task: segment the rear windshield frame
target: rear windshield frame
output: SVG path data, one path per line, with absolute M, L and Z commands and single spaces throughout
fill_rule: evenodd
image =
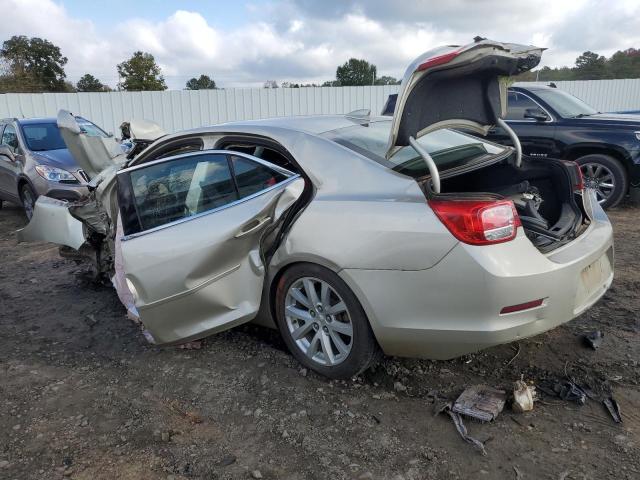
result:
M 423 173 L 414 175 L 401 167 L 413 161 L 424 163 L 419 154 L 410 146 L 405 147 L 415 152 L 415 157 L 402 164 L 395 163 L 361 146 L 355 144 L 340 136 L 340 132 L 347 129 L 360 128 L 368 128 L 372 125 L 387 123 L 391 126 L 391 120 L 385 119 L 347 127 L 343 127 L 325 132 L 320 135 L 345 148 L 361 155 L 399 174 L 411 177 L 419 181 L 431 178 L 425 162 Z M 467 137 L 471 140 L 468 145 L 485 144 L 500 150 L 496 152 L 479 155 L 467 162 L 444 169 L 438 168 L 441 177 L 447 177 L 483 165 L 509 157 L 513 153 L 513 149 L 487 140 L 462 131 L 450 129 L 441 129 L 447 130 L 459 135 Z M 437 130 L 417 140 L 422 143 L 428 135 L 442 131 Z M 403 151 L 401 149 L 396 155 Z

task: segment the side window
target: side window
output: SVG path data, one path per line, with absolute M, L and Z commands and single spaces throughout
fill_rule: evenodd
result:
M 261 164 L 239 156 L 231 156 L 235 178 L 240 198 L 244 198 L 279 183 L 288 177 L 276 171 Z
M 130 172 L 130 178 L 133 189 L 133 196 L 142 230 L 146 230 L 223 206 L 238 199 L 238 195 L 234 185 L 226 155 L 214 154 L 204 154 L 178 158 L 174 160 L 144 167 Z
M 16 131 L 14 125 L 8 124 L 4 130 L 1 143 L 10 147 L 15 152 L 18 147 L 18 141 Z
M 525 110 L 531 108 L 539 108 L 538 105 L 526 96 L 515 92 L 508 92 L 508 102 L 506 119 L 511 120 L 524 120 L 531 121 L 528 119 L 524 118 Z

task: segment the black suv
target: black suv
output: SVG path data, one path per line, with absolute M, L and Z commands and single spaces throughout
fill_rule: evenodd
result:
M 537 157 L 548 157 L 574 160 L 581 165 L 586 186 L 594 188 L 603 207 L 613 207 L 622 200 L 631 187 L 640 187 L 640 115 L 601 113 L 570 94 L 552 86 L 516 83 L 509 88 L 506 121 L 519 137 L 524 154 Z M 510 139 L 503 129 L 496 127 L 489 132 L 488 139 L 510 146 Z M 383 115 L 393 115 L 396 95 L 390 95 L 384 108 Z

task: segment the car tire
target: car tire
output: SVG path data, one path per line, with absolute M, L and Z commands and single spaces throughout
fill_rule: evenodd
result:
M 28 220 L 32 219 L 34 206 L 37 199 L 37 195 L 33 190 L 28 183 L 24 183 L 20 189 L 20 196 L 25 214 Z
M 332 379 L 348 379 L 354 377 L 373 365 L 382 355 L 362 306 L 352 291 L 340 277 L 330 270 L 315 264 L 297 264 L 286 270 L 279 279 L 275 294 L 275 304 L 276 322 L 286 345 L 295 358 L 305 367 Z M 308 299 L 314 295 L 309 293 L 310 289 L 314 291 L 317 302 L 313 303 Z M 298 335 L 305 329 L 309 331 L 303 336 Z M 300 303 L 300 299 L 308 303 Z M 304 315 L 304 319 L 296 315 Z
M 620 203 L 626 194 L 628 186 L 628 176 L 625 167 L 616 159 L 608 155 L 602 154 L 591 154 L 579 158 L 575 161 L 580 165 L 582 171 L 586 187 L 595 188 L 598 199 L 602 207 L 606 209 L 614 207 Z M 608 187 L 611 183 L 614 187 Z

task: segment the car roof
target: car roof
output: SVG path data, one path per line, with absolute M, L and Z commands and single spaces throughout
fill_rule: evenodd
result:
M 372 117 L 358 116 L 353 116 L 347 115 L 323 115 L 301 116 L 280 117 L 265 119 L 229 122 L 222 125 L 243 126 L 248 125 L 253 126 L 276 127 L 299 131 L 315 135 L 318 135 L 329 131 L 356 125 L 365 125 L 370 122 L 375 121 L 390 121 L 389 117 L 384 117 L 376 116 Z
M 521 88 L 525 90 L 535 91 L 546 90 L 558 90 L 554 87 L 550 87 L 548 84 L 530 83 L 516 82 L 509 87 Z
M 34 118 L 28 118 L 16 119 L 17 123 L 23 125 L 38 124 L 49 123 L 53 123 L 57 124 L 57 117 L 36 117 Z M 78 120 L 89 121 L 84 118 L 80 116 L 73 117 Z

